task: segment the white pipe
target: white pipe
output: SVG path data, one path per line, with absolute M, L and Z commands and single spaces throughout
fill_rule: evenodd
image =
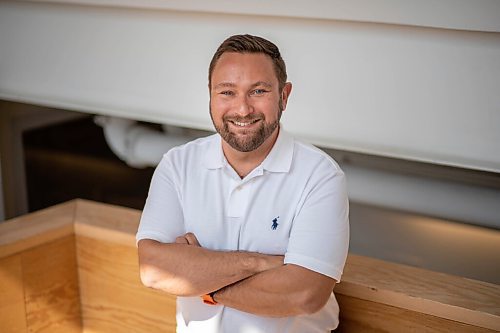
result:
M 156 166 L 159 162 L 164 154 L 173 147 L 181 145 L 193 139 L 196 135 L 190 135 L 182 132 L 174 131 L 177 133 L 160 132 L 140 124 L 133 120 L 123 118 L 103 116 L 95 116 L 94 122 L 103 128 L 105 137 L 108 144 L 111 149 L 120 159 L 124 161 L 130 166 L 138 168 L 142 168 L 150 166 Z M 168 130 L 170 126 L 163 126 L 164 130 Z
M 394 173 L 351 165 L 342 165 L 343 169 L 346 174 L 349 198 L 354 201 L 362 203 L 437 217 L 454 221 L 459 221 L 492 228 L 500 229 L 500 191 L 497 189 L 471 185 L 450 181 Z

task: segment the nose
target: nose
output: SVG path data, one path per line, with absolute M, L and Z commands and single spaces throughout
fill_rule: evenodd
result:
M 243 117 L 248 115 L 252 113 L 254 109 L 249 98 L 249 96 L 244 95 L 239 97 L 236 101 L 235 110 L 238 115 Z

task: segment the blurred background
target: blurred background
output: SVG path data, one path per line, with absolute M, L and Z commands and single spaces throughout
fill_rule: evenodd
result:
M 0 221 L 79 197 L 142 210 L 154 168 L 164 152 L 191 139 L 213 133 L 208 110 L 207 72 L 212 53 L 227 36 L 240 33 L 258 34 L 275 42 L 281 49 L 294 90 L 282 120 L 284 128 L 303 141 L 313 143 L 335 158 L 346 172 L 351 209 L 351 243 L 349 252 L 500 284 L 500 68 L 500 4 L 493 1 L 349 1 L 267 1 L 229 5 L 224 1 L 121 1 L 62 0 L 56 1 L 0 1 Z

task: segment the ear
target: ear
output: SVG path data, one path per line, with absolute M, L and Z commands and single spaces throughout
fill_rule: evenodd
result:
M 288 99 L 292 90 L 292 83 L 290 82 L 286 82 L 281 93 L 282 106 L 283 110 L 284 112 L 285 110 L 287 105 Z

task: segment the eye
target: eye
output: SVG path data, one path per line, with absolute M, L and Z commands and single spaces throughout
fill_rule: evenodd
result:
M 219 94 L 227 96 L 231 96 L 234 95 L 234 92 L 232 91 L 225 90 L 227 91 L 221 91 Z
M 252 91 L 252 94 L 255 95 L 261 95 L 269 91 L 265 90 L 266 89 L 256 89 Z

